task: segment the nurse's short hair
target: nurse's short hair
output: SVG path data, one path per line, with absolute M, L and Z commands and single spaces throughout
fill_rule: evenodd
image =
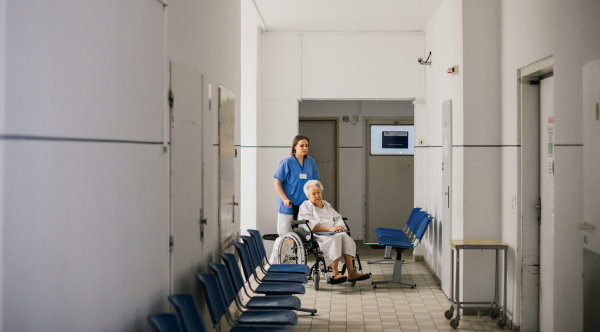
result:
M 318 188 L 319 189 L 323 192 L 324 190 L 324 188 L 321 182 L 317 180 L 310 180 L 306 182 L 303 188 L 305 195 L 308 197 L 310 189 L 314 187 Z

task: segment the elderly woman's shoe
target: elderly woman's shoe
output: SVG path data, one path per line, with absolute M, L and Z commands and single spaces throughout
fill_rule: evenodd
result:
M 370 279 L 370 274 L 362 274 L 356 271 L 353 271 L 353 272 L 349 279 L 347 279 L 351 282 L 357 281 L 361 281 L 365 280 Z
M 343 283 L 347 281 L 347 277 L 341 274 L 338 274 L 336 275 L 328 281 L 328 283 L 333 284 L 338 284 Z

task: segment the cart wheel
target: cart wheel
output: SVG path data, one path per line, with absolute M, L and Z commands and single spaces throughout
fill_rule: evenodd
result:
M 416 289 L 414 288 L 418 285 L 415 284 L 414 286 L 411 286 L 411 289 Z
M 459 319 L 455 318 L 451 320 L 450 325 L 452 328 L 456 329 L 459 325 Z
M 499 316 L 499 309 L 494 309 L 489 312 L 489 314 L 490 318 L 495 319 L 497 319 Z
M 372 282 L 373 288 L 376 289 L 377 287 L 377 285 Z
M 318 291 L 319 289 L 320 274 L 316 271 L 313 276 L 313 283 L 315 291 Z
M 353 282 L 349 282 L 350 286 L 355 286 L 356 282 L 357 281 L 351 281 Z
M 452 320 L 453 314 L 453 309 L 452 311 L 453 307 L 452 309 L 445 311 L 444 315 L 446 319 L 450 320 L 451 318 Z
M 502 329 L 504 329 L 506 325 L 506 322 L 503 316 L 503 319 L 502 319 L 497 322 L 497 326 Z

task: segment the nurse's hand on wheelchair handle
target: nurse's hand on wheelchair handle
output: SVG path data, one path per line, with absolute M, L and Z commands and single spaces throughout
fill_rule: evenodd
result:
M 283 202 L 286 207 L 288 207 L 292 205 L 291 201 L 288 199 L 287 200 L 283 200 L 285 201 Z

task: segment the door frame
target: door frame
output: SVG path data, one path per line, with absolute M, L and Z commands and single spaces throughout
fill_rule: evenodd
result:
M 518 161 L 517 191 L 521 198 L 517 200 L 517 246 L 514 269 L 515 286 L 513 299 L 514 303 L 513 324 L 519 326 L 522 331 L 539 330 L 539 291 L 540 231 L 539 224 L 540 210 L 536 208 L 540 198 L 540 100 L 539 79 L 553 72 L 553 57 L 549 56 L 517 70 L 517 108 L 519 124 L 517 137 L 520 150 Z
M 415 126 L 414 116 L 398 116 L 394 117 L 386 116 L 362 116 L 363 126 L 363 189 L 362 201 L 363 209 L 362 213 L 363 215 L 362 222 L 363 238 L 363 242 L 367 242 L 366 223 L 368 218 L 367 211 L 367 202 L 366 195 L 367 191 L 368 167 L 368 159 L 370 156 L 370 130 L 371 125 L 376 125 L 380 123 L 373 123 L 379 121 L 385 122 L 386 121 L 393 121 L 398 123 L 391 123 L 391 125 L 410 125 Z M 413 196 L 414 194 L 414 184 L 413 186 Z M 388 123 L 382 123 L 380 124 L 390 124 Z
M 339 197 L 339 171 L 340 167 L 339 150 L 339 117 L 299 117 L 298 127 L 299 126 L 300 121 L 335 121 L 336 132 L 335 133 L 336 143 L 335 141 L 336 155 L 336 182 L 335 191 L 336 203 L 334 207 L 335 211 L 339 211 L 339 204 L 340 206 Z M 310 152 L 310 145 L 309 150 Z M 299 127 L 298 130 L 299 133 Z

